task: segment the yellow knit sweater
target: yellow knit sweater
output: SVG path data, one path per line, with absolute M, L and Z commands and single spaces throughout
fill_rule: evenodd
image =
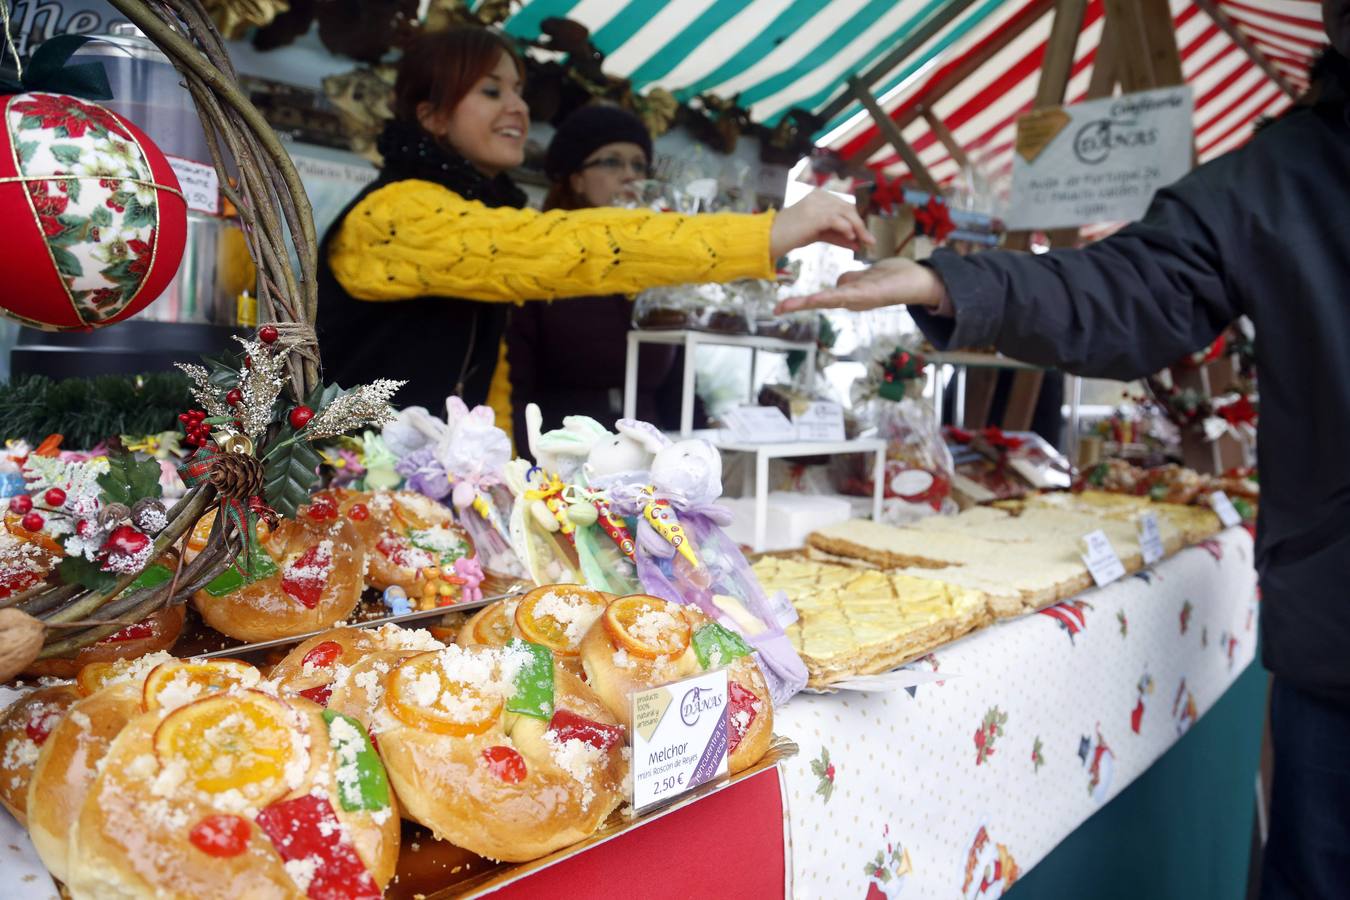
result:
M 540 213 L 529 209 L 489 208 L 432 182 L 406 179 L 373 191 L 349 212 L 331 245 L 329 260 L 336 279 L 350 295 L 365 300 L 395 300 L 426 296 L 446 296 L 484 301 L 509 302 L 632 292 L 659 285 L 774 277 L 769 242 L 772 214 L 687 216 L 608 208 Z

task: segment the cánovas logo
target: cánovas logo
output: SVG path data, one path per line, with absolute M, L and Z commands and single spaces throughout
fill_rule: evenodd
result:
M 723 699 L 717 693 L 704 688 L 694 687 L 685 693 L 680 702 L 680 715 L 684 724 L 691 727 L 698 722 L 703 710 L 718 710 L 722 707 Z
M 1114 149 L 1134 148 L 1150 146 L 1158 142 L 1158 130 L 1152 127 L 1146 128 L 1138 127 L 1135 122 L 1107 118 L 1088 122 L 1075 135 L 1073 146 L 1074 155 L 1083 163 L 1095 165 L 1104 162 Z

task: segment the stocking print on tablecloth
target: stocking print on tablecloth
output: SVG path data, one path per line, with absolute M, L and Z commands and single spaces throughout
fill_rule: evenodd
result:
M 1255 644 L 1255 578 L 1250 535 L 1234 528 L 1205 547 L 1188 549 L 1161 563 L 1147 578 L 1128 578 L 1059 606 L 1074 628 L 1057 615 L 1033 614 L 976 633 L 912 665 L 924 671 L 940 670 L 946 678 L 913 691 L 799 695 L 777 713 L 776 728 L 799 743 L 802 752 L 783 766 L 792 847 L 793 893 L 799 897 L 998 897 L 1078 825 L 1132 782 L 1214 703 L 1253 659 Z M 1190 602 L 1189 626 L 1182 632 L 1179 611 Z

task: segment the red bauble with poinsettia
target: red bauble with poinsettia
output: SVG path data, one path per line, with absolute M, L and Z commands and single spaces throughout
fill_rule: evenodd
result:
M 0 313 L 25 325 L 49 331 L 87 330 L 123 321 L 146 307 L 170 284 L 178 269 L 186 239 L 186 205 L 177 180 L 164 155 L 145 134 L 124 118 L 92 102 L 60 94 L 35 92 L 0 97 L 0 219 L 6 223 L 6 247 L 0 258 Z

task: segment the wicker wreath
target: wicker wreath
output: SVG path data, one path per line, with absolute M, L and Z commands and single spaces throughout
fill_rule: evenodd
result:
M 263 476 L 263 459 L 297 440 L 295 430 L 270 415 L 278 394 L 293 405 L 344 396 L 320 382 L 318 350 L 313 328 L 317 305 L 316 274 L 317 244 L 311 208 L 291 158 L 261 114 L 242 93 L 221 36 L 198 0 L 110 0 L 111 4 L 153 41 L 181 73 L 203 123 L 223 194 L 235 205 L 256 270 L 261 341 L 245 345 L 266 350 L 275 388 L 265 410 L 248 428 L 227 428 L 213 436 L 209 459 L 201 452 L 197 477 L 184 478 L 190 489 L 167 513 L 167 523 L 155 536 L 146 566 L 172 557 L 205 513 L 228 506 L 254 514 L 271 512 L 248 504 L 256 499 Z M 156 587 L 128 590 L 143 572 L 123 572 L 111 586 L 94 591 L 77 584 L 41 584 L 0 601 L 0 682 L 15 675 L 38 658 L 66 656 L 170 605 L 183 602 L 235 562 L 243 550 L 250 515 L 217 515 L 204 550 L 186 565 L 179 550 L 172 579 Z M 378 424 L 395 383 L 346 395 L 346 423 Z M 187 366 L 198 386 L 197 397 L 209 409 L 213 401 L 203 368 Z

